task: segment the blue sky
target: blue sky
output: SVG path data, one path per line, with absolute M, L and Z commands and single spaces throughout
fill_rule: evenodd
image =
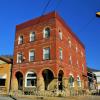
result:
M 100 18 L 96 18 L 95 13 L 98 11 L 100 11 L 100 0 L 61 0 L 51 0 L 51 1 L 48 7 L 45 12 L 46 13 L 47 13 L 56 9 L 56 10 L 59 14 L 65 21 L 76 35 L 78 36 L 85 46 L 86 50 L 86 57 L 87 65 L 93 68 L 100 69 L 100 29 Z M 15 27 L 16 25 L 31 19 L 41 15 L 45 6 L 48 1 L 49 0 L 0 0 L 0 55 L 6 55 L 13 54 L 14 43 L 15 33 Z

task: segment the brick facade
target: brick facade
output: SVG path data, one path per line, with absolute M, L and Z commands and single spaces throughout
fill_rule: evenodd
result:
M 82 85 L 81 88 L 86 89 L 87 87 L 87 70 L 86 65 L 85 48 L 83 44 L 81 42 L 77 37 L 70 29 L 55 11 L 46 15 L 36 18 L 16 26 L 16 31 L 15 40 L 14 51 L 13 70 L 12 69 L 13 74 L 12 81 L 12 89 L 18 89 L 18 85 L 16 77 L 16 72 L 21 72 L 23 76 L 23 91 L 25 88 L 25 76 L 28 71 L 34 71 L 37 75 L 37 85 L 39 85 L 42 81 L 43 83 L 41 86 L 40 91 L 41 89 L 45 90 L 43 84 L 44 86 L 44 81 L 42 71 L 43 73 L 43 70 L 47 69 L 51 70 L 54 76 L 54 79 L 48 86 L 48 91 L 50 86 L 51 88 L 54 83 L 55 84 L 57 85 L 58 74 L 61 69 L 63 72 L 63 83 L 66 88 L 68 88 L 68 80 L 71 74 L 73 75 L 75 81 L 77 81 L 77 75 L 78 76 L 80 77 Z M 46 47 L 50 47 L 50 59 L 48 60 L 43 60 L 43 48 L 45 48 Z M 45 27 L 49 27 L 50 29 L 50 37 L 48 38 L 43 38 L 43 31 Z M 31 50 L 34 49 L 35 53 L 35 59 L 33 62 L 29 62 L 29 51 Z M 18 52 L 22 52 L 24 59 L 22 63 L 18 64 L 17 61 L 17 54 Z M 29 39 L 29 35 L 31 31 L 34 31 L 36 33 L 35 36 L 35 40 L 34 42 L 30 42 Z M 18 45 L 18 38 L 21 34 L 23 37 L 23 44 Z M 63 58 L 61 61 L 59 58 L 59 49 L 62 49 L 63 57 Z M 60 40 L 59 35 L 59 31 L 63 32 L 62 33 L 62 40 Z M 72 63 L 70 65 L 69 61 L 70 55 L 72 59 Z M 13 87 L 13 84 L 17 84 L 16 87 Z M 70 47 L 69 40 L 71 41 L 71 45 Z M 76 84 L 78 83 L 76 82 L 76 83 L 74 82 Z M 77 87 L 76 85 L 74 86 Z M 40 82 L 39 80 L 40 78 Z M 53 82 L 53 84 L 51 83 Z

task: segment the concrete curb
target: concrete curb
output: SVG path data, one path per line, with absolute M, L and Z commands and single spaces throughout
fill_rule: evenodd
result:
M 14 100 L 17 100 L 17 98 L 13 96 L 9 95 L 8 96 Z

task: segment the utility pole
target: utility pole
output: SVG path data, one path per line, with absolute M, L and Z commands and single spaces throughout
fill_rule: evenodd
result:
M 100 12 L 96 12 L 96 17 L 99 17 L 100 19 Z

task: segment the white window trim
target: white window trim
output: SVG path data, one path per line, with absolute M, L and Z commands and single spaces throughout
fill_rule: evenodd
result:
M 47 47 L 47 48 L 43 48 L 43 60 L 49 60 L 45 58 L 45 49 L 49 48 L 47 49 L 49 49 L 49 56 L 50 54 L 50 47 Z
M 48 28 L 50 29 L 50 27 L 45 27 L 43 30 L 43 38 L 45 39 L 46 38 L 45 33 L 45 29 Z
M 30 52 L 33 51 L 34 53 L 34 57 L 35 55 L 35 51 L 34 50 L 30 50 L 29 53 L 29 62 L 31 62 L 30 57 Z M 34 60 L 33 59 L 33 61 L 34 61 Z
M 36 79 L 31 77 L 29 78 L 30 77 L 27 78 L 27 75 L 30 74 L 35 73 L 33 72 L 27 72 L 25 78 L 25 87 L 27 87 L 32 88 L 37 86 L 27 86 L 27 79 L 34 79 Z M 37 77 L 36 78 L 37 80 Z
M 82 86 L 80 77 L 79 76 L 78 74 L 77 78 L 77 82 L 80 81 L 80 85 L 77 86 L 80 87 Z M 78 79 L 79 77 L 79 81 Z
M 72 56 L 69 56 L 69 60 L 70 60 L 72 66 Z
M 59 30 L 59 37 L 61 41 L 63 37 L 62 35 L 64 34 Z
M 63 51 L 61 47 L 59 50 L 59 56 L 60 60 L 63 60 Z M 61 54 L 61 55 L 60 56 L 60 54 Z
M 33 42 L 35 39 L 35 32 L 33 31 L 31 32 L 30 33 L 30 42 Z M 32 41 L 31 39 L 33 33 L 34 35 L 34 40 Z
M 21 34 L 18 38 L 18 45 L 22 44 L 20 43 L 21 37 L 22 36 L 23 37 Z
M 17 63 L 21 63 L 23 62 L 18 60 L 19 56 L 18 58 L 19 54 L 22 54 L 22 56 L 24 55 L 20 52 L 18 53 L 17 54 Z

